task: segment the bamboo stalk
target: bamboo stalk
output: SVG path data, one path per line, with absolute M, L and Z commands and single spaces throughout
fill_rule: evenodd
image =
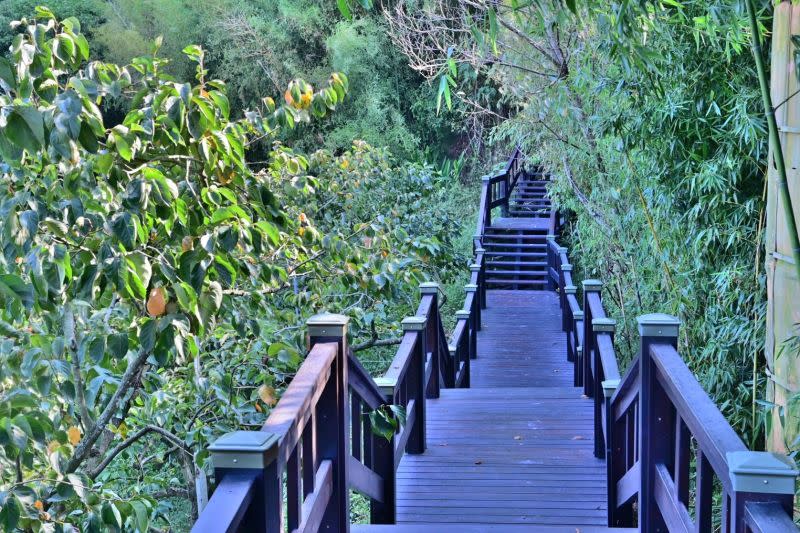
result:
M 749 16 L 752 35 L 751 42 L 768 126 L 770 143 L 773 151 L 773 157 L 778 175 L 781 195 L 792 252 L 797 279 L 800 280 L 800 241 L 789 189 L 786 168 L 775 115 L 775 109 L 773 108 L 768 79 L 762 55 L 761 36 L 759 31 L 755 8 L 752 0 L 745 0 Z

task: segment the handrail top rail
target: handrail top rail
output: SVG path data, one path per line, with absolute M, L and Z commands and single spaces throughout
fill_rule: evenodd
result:
M 318 343 L 313 346 L 289 385 L 263 425 L 261 431 L 276 434 L 279 438 L 277 459 L 284 462 L 299 440 L 301 432 L 294 429 L 299 425 L 304 425 L 310 417 L 311 407 L 316 404 L 330 375 L 332 364 L 336 357 L 339 346 L 335 343 Z
M 655 343 L 650 345 L 649 352 L 657 370 L 656 376 L 680 417 L 696 440 L 724 488 L 730 493 L 733 489 L 729 471 L 728 454 L 732 452 L 747 452 L 748 448 L 737 434 L 699 383 L 673 345 Z

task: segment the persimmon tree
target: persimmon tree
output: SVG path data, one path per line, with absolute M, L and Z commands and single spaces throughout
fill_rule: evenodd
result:
M 57 20 L 47 8 L 38 8 L 34 18 L 19 21 L 9 58 L 0 58 L 0 245 L 0 528 L 6 531 L 146 530 L 161 510 L 153 496 L 174 486 L 174 472 L 181 472 L 178 491 L 194 502 L 195 480 L 203 478 L 207 442 L 228 429 L 259 426 L 302 359 L 303 318 L 321 309 L 344 311 L 354 317 L 354 334 L 375 340 L 376 322 L 390 322 L 387 300 L 409 295 L 428 265 L 447 265 L 457 221 L 440 218 L 436 225 L 419 219 L 423 199 L 435 193 L 436 175 L 427 167 L 398 167 L 385 152 L 359 143 L 342 155 L 318 152 L 307 157 L 278 142 L 282 130 L 325 116 L 346 98 L 347 76 L 336 72 L 319 88 L 295 79 L 278 99 L 263 98 L 261 107 L 232 118 L 224 82 L 208 79 L 202 49 L 191 45 L 183 51 L 197 66 L 193 83 L 173 79 L 156 51 L 125 66 L 91 61 L 88 43 L 76 19 Z M 261 162 L 249 164 L 249 154 L 261 154 Z

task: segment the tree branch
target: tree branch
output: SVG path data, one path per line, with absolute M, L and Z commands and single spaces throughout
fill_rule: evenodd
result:
M 119 454 L 144 436 L 152 432 L 158 433 L 166 442 L 173 445 L 178 449 L 191 456 L 191 452 L 187 449 L 185 443 L 175 435 L 161 427 L 153 425 L 147 425 L 140 429 L 111 450 L 107 456 L 93 469 L 86 474 L 92 479 L 95 479 Z

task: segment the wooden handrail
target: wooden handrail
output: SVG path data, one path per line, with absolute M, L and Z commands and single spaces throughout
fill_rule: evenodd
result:
M 567 335 L 567 359 L 574 364 L 575 381 L 594 402 L 595 456 L 606 458 L 608 523 L 612 527 L 632 527 L 638 523 L 640 531 L 710 531 L 712 526 L 713 478 L 721 480 L 726 511 L 722 516 L 723 531 L 739 532 L 754 531 L 798 532 L 791 519 L 795 471 L 774 458 L 770 464 L 774 471 L 764 470 L 763 480 L 767 485 L 746 486 L 752 469 L 736 473 L 736 457 L 740 455 L 758 462 L 764 452 L 750 452 L 704 391 L 676 351 L 677 326 L 662 316 L 640 318 L 640 324 L 648 324 L 647 320 L 666 320 L 664 328 L 646 329 L 648 334 L 673 331 L 667 339 L 642 336 L 642 356 L 635 359 L 621 380 L 614 344 L 615 323 L 607 317 L 601 295 L 601 282 L 589 279 L 583 283 L 583 306 L 577 297 L 567 251 L 551 237 L 547 245 L 549 276 L 558 292 L 563 315 L 562 328 Z M 690 443 L 692 438 L 697 443 L 695 505 L 695 517 L 689 513 Z

